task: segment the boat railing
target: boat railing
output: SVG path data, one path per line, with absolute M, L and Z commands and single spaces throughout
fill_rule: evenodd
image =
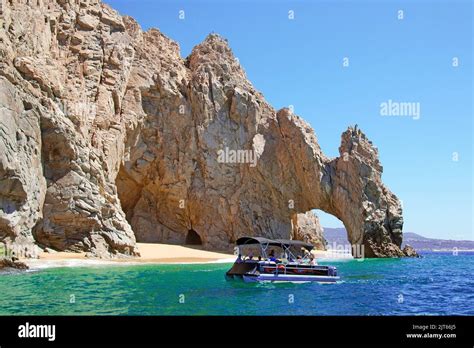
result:
M 286 264 L 265 261 L 260 263 L 260 265 L 265 271 L 278 274 L 287 274 L 288 271 L 295 270 L 306 270 L 310 269 L 315 270 L 319 269 L 320 270 L 327 270 L 329 266 L 316 265 L 304 264 L 290 263 Z

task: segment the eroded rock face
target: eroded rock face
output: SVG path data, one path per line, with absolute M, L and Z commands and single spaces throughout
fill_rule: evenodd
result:
M 318 250 L 325 250 L 327 243 L 323 235 L 323 229 L 321 226 L 319 219 L 317 215 L 311 211 L 304 214 L 295 214 L 293 218 L 293 224 L 292 239 L 299 240 L 310 243 Z
M 321 209 L 343 220 L 352 244 L 364 246 L 366 255 L 376 257 L 404 255 L 400 248 L 403 222 L 400 202 L 381 182 L 382 168 L 375 148 L 360 130 L 350 128 L 342 134 L 341 157 L 327 159 L 320 149 L 314 132 L 306 122 L 286 109 L 276 112 L 246 78 L 244 71 L 234 57 L 226 41 L 217 35 L 210 35 L 185 59 L 181 58 L 178 45 L 155 29 L 143 32 L 132 18 L 119 16 L 115 11 L 97 1 L 49 0 L 27 5 L 2 2 L 0 15 L 0 69 L 0 237 L 9 243 L 27 242 L 59 250 L 86 251 L 102 257 L 136 255 L 136 241 L 184 244 L 191 239 L 210 249 L 229 250 L 237 238 L 244 235 L 302 239 L 325 248 L 318 220 L 309 210 Z
M 14 240 L 24 245 L 26 249 L 34 249 L 35 244 L 31 232 L 42 215 L 42 210 L 46 189 L 46 181 L 43 175 L 41 159 L 41 133 L 39 123 L 39 115 L 35 110 L 29 109 L 27 95 L 22 93 L 6 80 L 0 77 L 0 110 L 1 114 L 0 121 L 0 240 Z
M 61 250 L 86 250 L 101 256 L 135 255 L 135 237 L 120 206 L 114 182 L 123 156 L 123 144 L 126 133 L 119 111 L 119 103 L 125 91 L 134 54 L 131 37 L 125 33 L 123 21 L 115 12 L 98 2 L 52 1 L 2 2 L 0 41 L 0 109 L 1 187 L 0 231 L 7 243 L 23 244 L 25 239 L 41 245 Z
M 378 151 L 361 131 L 356 127 L 351 127 L 342 134 L 341 145 L 339 149 L 340 156 L 326 163 L 324 171 L 323 184 L 326 199 L 320 208 L 338 217 L 344 224 L 348 232 L 348 240 L 353 245 L 360 245 L 364 247 L 363 254 L 367 257 L 401 256 L 405 255 L 401 250 L 403 220 L 401 204 L 397 197 L 384 186 L 381 180 L 382 168 L 378 158 Z

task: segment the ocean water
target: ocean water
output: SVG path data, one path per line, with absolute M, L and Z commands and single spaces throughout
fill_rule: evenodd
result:
M 223 276 L 231 264 L 143 265 L 135 265 L 53 268 L 18 274 L 4 274 L 0 276 L 0 315 L 7 315 L 474 315 L 474 253 L 460 253 L 456 256 L 451 253 L 427 253 L 420 259 L 374 259 L 319 262 L 337 266 L 342 280 L 336 284 L 249 284 L 237 281 L 226 281 Z

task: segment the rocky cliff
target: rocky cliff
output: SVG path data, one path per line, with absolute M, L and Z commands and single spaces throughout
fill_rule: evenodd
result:
M 179 45 L 155 29 L 144 32 L 132 18 L 123 16 L 96 0 L 0 0 L 0 238 L 10 244 L 22 245 L 27 250 L 40 246 L 59 250 L 84 251 L 101 257 L 136 255 L 136 241 L 199 244 L 210 249 L 228 249 L 237 238 L 243 235 L 304 239 L 324 248 L 321 229 L 311 209 L 322 209 L 343 221 L 352 245 L 364 245 L 366 257 L 402 256 L 402 212 L 399 200 L 381 182 L 382 167 L 379 162 L 377 150 L 360 130 L 351 126 L 342 135 L 339 158 L 329 159 L 322 153 L 313 130 L 306 122 L 286 109 L 276 112 L 248 80 L 226 41 L 217 35 L 209 35 L 185 60 L 180 56 Z

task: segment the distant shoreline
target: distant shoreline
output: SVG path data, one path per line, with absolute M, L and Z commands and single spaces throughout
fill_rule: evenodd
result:
M 447 252 L 451 253 L 455 252 L 455 251 L 459 253 L 460 252 L 474 252 L 474 249 L 455 249 L 457 250 L 449 249 L 417 249 L 417 251 L 422 252 Z

